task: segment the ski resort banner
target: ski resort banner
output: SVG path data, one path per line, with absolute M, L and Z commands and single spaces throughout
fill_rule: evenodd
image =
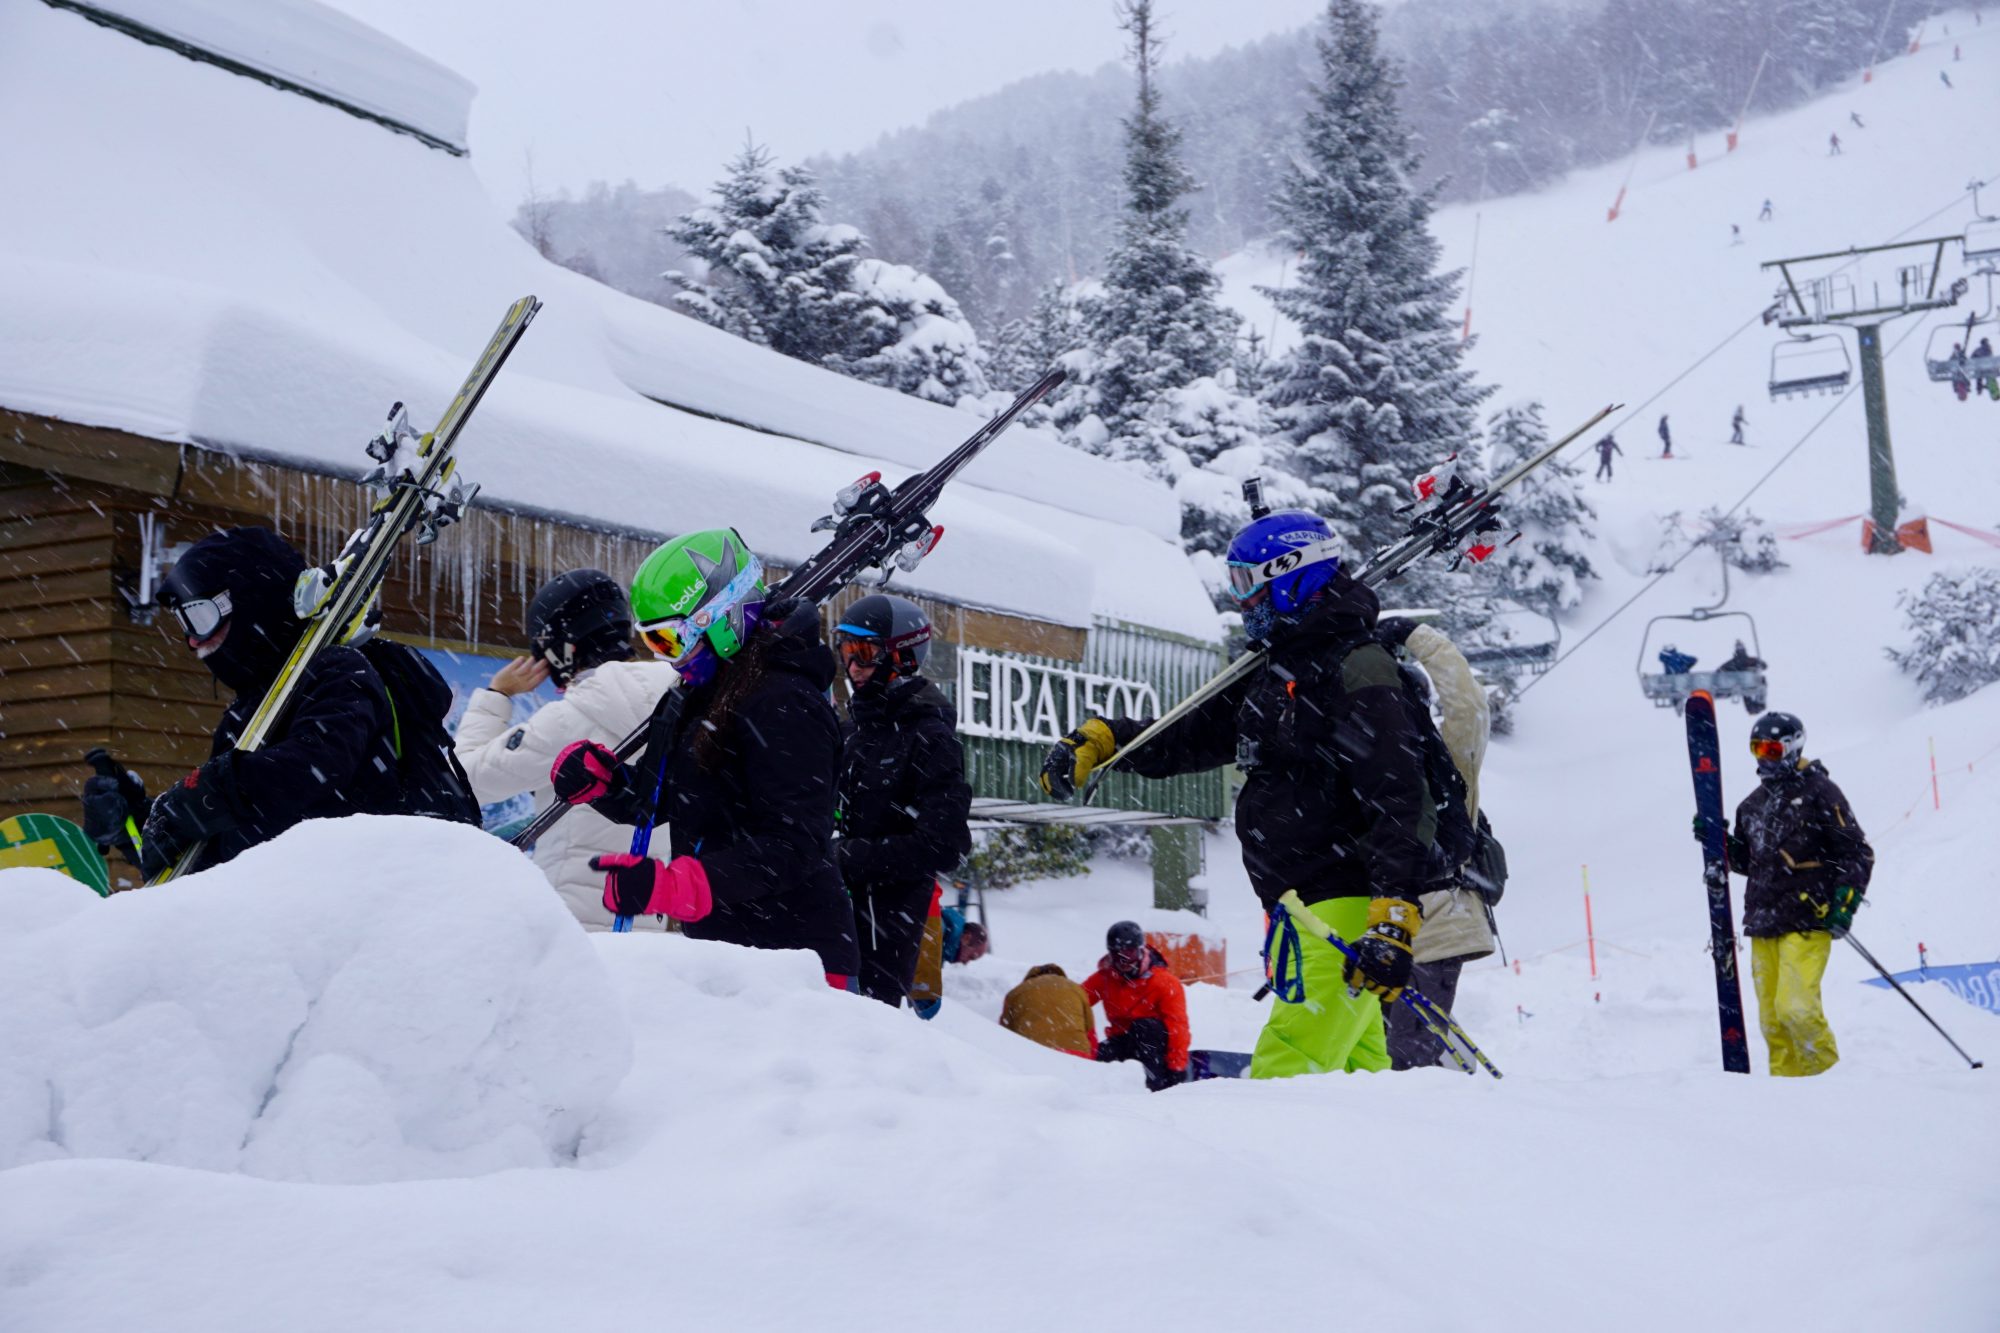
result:
M 1928 966 L 1894 974 L 1897 981 L 1908 985 L 1923 982 L 1937 982 L 1965 1002 L 1992 1013 L 2000 1013 L 2000 961 L 1986 963 Z M 1879 977 L 1866 978 L 1865 984 L 1884 989 L 1888 989 L 1888 983 Z
M 1156 689 L 1144 681 L 1089 672 L 1059 665 L 965 648 L 957 654 L 957 726 L 963 735 L 1017 741 L 1054 743 L 1091 716 L 1151 717 L 1162 711 Z

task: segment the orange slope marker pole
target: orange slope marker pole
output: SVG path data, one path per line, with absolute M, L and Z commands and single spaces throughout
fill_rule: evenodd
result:
M 1768 62 L 1769 54 L 1768 49 L 1761 56 L 1735 122 L 1726 137 L 1726 152 L 1734 152 L 1738 146 L 1741 128 L 1762 73 Z
M 1658 114 L 1656 109 L 1649 118 L 1645 129 L 1639 137 L 1627 174 L 1608 213 L 1607 222 L 1614 222 L 1618 219 L 1630 183 L 1636 171 L 1637 163 Z
M 1592 917 L 1588 871 L 1588 867 L 1585 863 L 1582 867 L 1583 893 L 1590 976 L 1594 982 L 1599 978 L 1595 958 L 1594 927 Z

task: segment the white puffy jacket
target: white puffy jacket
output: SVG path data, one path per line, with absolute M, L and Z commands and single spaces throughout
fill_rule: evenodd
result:
M 570 743 L 588 738 L 613 747 L 646 719 L 675 676 L 672 666 L 653 662 L 610 662 L 577 674 L 562 695 L 516 726 L 510 697 L 486 688 L 473 692 L 456 732 L 455 748 L 479 801 L 488 804 L 531 790 L 538 813 L 554 800 L 548 774 L 558 754 Z M 587 866 L 591 856 L 629 852 L 633 830 L 583 808 L 572 811 L 540 840 L 533 857 L 575 916 L 588 927 L 609 929 L 611 918 L 602 905 L 603 875 Z M 654 855 L 665 855 L 663 828 L 651 849 Z
M 1467 787 L 1467 815 L 1476 821 L 1479 807 L 1479 776 L 1490 733 L 1490 702 L 1463 654 L 1442 631 L 1421 624 L 1409 634 L 1403 649 L 1422 667 L 1432 683 L 1439 719 L 1439 731 Z M 1482 897 L 1470 888 L 1457 888 L 1426 893 L 1420 899 L 1424 920 L 1414 944 L 1414 961 L 1424 962 L 1485 957 L 1495 951 L 1495 939 Z

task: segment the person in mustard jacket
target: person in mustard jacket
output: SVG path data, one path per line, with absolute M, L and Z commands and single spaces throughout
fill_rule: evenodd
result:
M 1094 1060 L 1098 1046 L 1091 994 L 1070 979 L 1059 965 L 1051 963 L 1032 968 L 1018 985 L 1006 994 L 999 1021 L 1001 1026 L 1042 1045 Z

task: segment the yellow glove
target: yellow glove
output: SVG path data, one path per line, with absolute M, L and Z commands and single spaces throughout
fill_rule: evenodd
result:
M 1398 898 L 1376 898 L 1371 901 L 1367 929 L 1352 942 L 1353 955 L 1344 971 L 1344 979 L 1352 990 L 1366 990 L 1379 996 L 1384 1003 L 1392 1003 L 1409 983 L 1413 964 L 1412 943 L 1422 925 L 1422 914 L 1418 904 Z
M 1058 799 L 1070 799 L 1095 769 L 1108 762 L 1117 753 L 1117 743 L 1109 725 L 1102 719 L 1093 717 L 1063 738 L 1047 755 L 1039 780 L 1042 791 Z

